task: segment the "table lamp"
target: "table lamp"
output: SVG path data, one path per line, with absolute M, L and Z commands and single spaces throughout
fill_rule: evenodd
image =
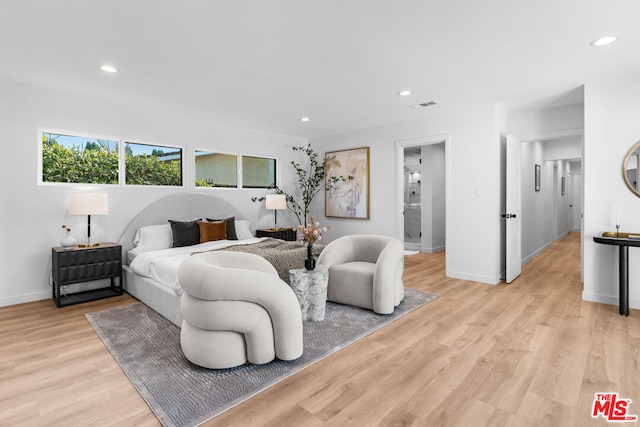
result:
M 277 223 L 277 211 L 287 209 L 286 198 L 285 194 L 273 194 L 269 195 L 266 195 L 266 201 L 265 208 L 269 210 L 274 210 L 275 222 L 274 230 L 278 230 Z
M 108 215 L 108 197 L 107 193 L 72 193 L 69 205 L 68 212 L 69 215 L 87 215 L 88 219 L 87 232 L 87 243 L 78 245 L 81 247 L 94 247 L 99 245 L 99 243 L 91 243 L 91 215 Z

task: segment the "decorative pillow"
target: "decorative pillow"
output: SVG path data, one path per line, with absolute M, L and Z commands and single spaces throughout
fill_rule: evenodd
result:
M 226 221 L 218 221 L 216 222 L 199 222 L 200 239 L 200 243 L 211 241 L 223 240 L 227 238 L 226 231 Z
M 235 216 L 234 216 L 223 219 L 216 219 L 206 218 L 206 220 L 210 222 L 214 222 L 225 221 L 226 223 L 226 235 L 228 240 L 238 240 L 236 232 L 235 221 Z
M 236 232 L 238 240 L 243 240 L 250 239 L 254 238 L 253 234 L 251 233 L 249 221 L 243 220 L 236 220 L 235 223 Z
M 166 249 L 172 247 L 172 232 L 170 224 L 164 224 L 160 225 L 156 225 L 144 226 L 138 229 L 133 243 L 138 248 L 143 248 L 146 250 Z
M 197 220 L 184 222 L 180 221 L 168 220 L 171 226 L 173 242 L 173 247 L 179 247 L 195 245 L 200 243 L 200 231 L 198 223 L 201 220 Z

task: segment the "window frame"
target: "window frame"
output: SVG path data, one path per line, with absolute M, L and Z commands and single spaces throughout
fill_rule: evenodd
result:
M 44 127 L 38 127 L 38 135 L 37 154 L 38 158 L 37 171 L 37 185 L 48 186 L 85 186 L 100 187 L 104 186 L 111 187 L 117 187 L 122 185 L 122 176 L 120 172 L 122 156 L 121 138 L 97 133 L 76 131 L 64 129 Z M 84 183 L 62 182 L 49 182 L 43 180 L 43 171 L 44 173 L 43 162 L 42 137 L 44 133 L 94 139 L 101 139 L 118 142 L 118 182 L 113 184 L 105 183 Z
M 183 145 L 154 143 L 133 139 L 121 138 L 121 142 L 122 152 L 125 153 L 120 164 L 122 172 L 120 176 L 123 188 L 171 188 L 173 189 L 186 188 L 186 163 L 187 147 Z M 134 144 L 150 146 L 162 148 L 175 148 L 181 150 L 181 157 L 180 161 L 181 169 L 181 185 L 145 184 L 126 184 L 126 144 Z
M 271 156 L 254 154 L 244 153 L 239 155 L 239 189 L 258 191 L 261 190 L 267 190 L 273 187 L 246 187 L 244 183 L 244 173 L 243 166 L 242 157 L 250 157 L 266 159 L 275 160 L 275 181 L 274 185 L 279 188 L 281 181 L 281 177 L 280 158 L 276 156 Z
M 238 190 L 242 188 L 241 185 L 242 176 L 241 175 L 241 159 L 243 155 L 237 152 L 232 152 L 217 150 L 209 148 L 193 148 L 193 182 L 191 183 L 195 189 L 208 191 L 211 190 Z M 216 154 L 231 155 L 236 156 L 236 187 L 225 187 L 221 186 L 207 187 L 201 187 L 196 185 L 197 177 L 197 172 L 196 161 L 197 155 L 195 154 L 199 151 L 207 152 L 209 153 Z

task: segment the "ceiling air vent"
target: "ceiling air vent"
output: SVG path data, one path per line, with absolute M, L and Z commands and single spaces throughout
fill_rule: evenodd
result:
M 428 101 L 421 103 L 412 105 L 411 108 L 418 109 L 420 109 L 430 107 L 438 104 L 434 101 Z

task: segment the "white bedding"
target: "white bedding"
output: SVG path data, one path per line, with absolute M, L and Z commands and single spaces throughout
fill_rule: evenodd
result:
M 213 241 L 191 246 L 137 252 L 129 266 L 134 273 L 141 276 L 150 278 L 167 287 L 172 288 L 177 295 L 182 295 L 182 289 L 178 283 L 178 270 L 182 262 L 188 258 L 193 252 L 197 252 L 210 250 L 223 249 L 230 246 L 252 244 L 265 240 L 265 238 L 253 238 L 241 240 L 223 240 Z

